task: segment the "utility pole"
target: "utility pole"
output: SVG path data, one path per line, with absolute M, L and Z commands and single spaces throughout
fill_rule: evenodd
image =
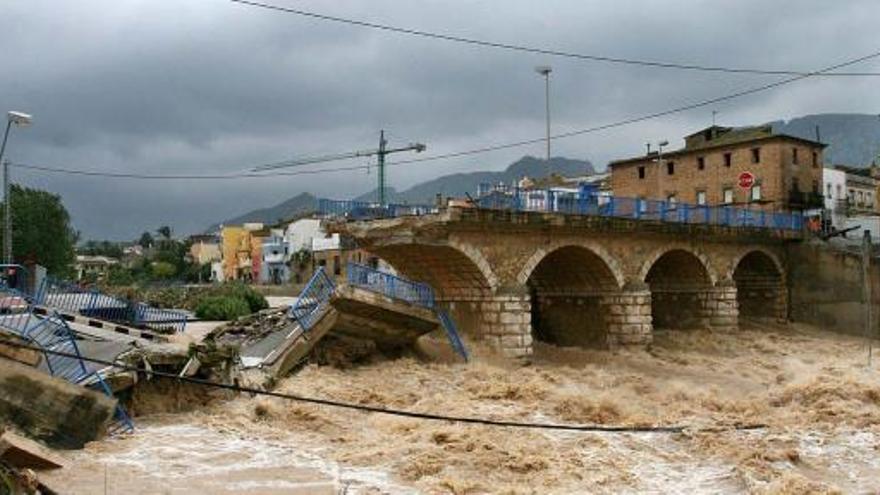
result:
M 384 130 L 380 130 L 380 136 L 378 152 L 377 156 L 378 160 L 378 201 L 380 205 L 385 205 L 386 200 L 385 160 L 387 142 L 384 137 Z
M 385 162 L 385 156 L 389 154 L 406 151 L 411 151 L 420 152 L 425 151 L 426 145 L 419 143 L 411 143 L 404 147 L 387 149 L 387 142 L 384 137 L 384 130 L 380 130 L 379 150 L 373 151 L 361 152 L 362 156 L 377 155 L 378 161 L 378 201 L 380 205 L 386 205 L 386 185 Z
M 3 178 L 4 200 L 5 204 L 4 211 L 4 246 L 3 259 L 6 264 L 10 264 L 14 263 L 13 259 L 12 246 L 11 200 L 10 191 L 9 168 L 9 160 L 3 160 Z
M 546 125 L 546 159 L 549 164 L 551 153 L 550 106 L 550 74 L 553 69 L 549 66 L 539 66 L 535 68 L 536 73 L 543 75 L 545 79 L 545 91 Z
M 866 341 L 868 348 L 867 363 L 870 368 L 872 361 L 872 340 L 874 336 L 873 328 L 872 301 L 870 262 L 872 254 L 872 247 L 870 231 L 865 229 L 862 244 L 862 282 L 864 321 L 864 330 Z
M 426 150 L 426 145 L 421 143 L 411 143 L 405 146 L 397 148 L 388 148 L 386 140 L 384 136 L 384 130 L 381 129 L 378 149 L 365 150 L 294 160 L 273 164 L 256 167 L 250 170 L 257 172 L 261 172 L 265 171 L 317 163 L 362 157 L 377 156 L 378 160 L 378 201 L 380 205 L 384 205 L 386 201 L 386 190 L 385 157 L 390 154 L 406 151 L 414 151 L 418 153 Z
M 9 170 L 9 161 L 3 159 L 10 131 L 13 124 L 19 127 L 26 127 L 32 123 L 32 116 L 25 113 L 10 110 L 7 114 L 7 123 L 0 148 L 0 162 L 3 168 L 4 208 L 4 235 L 3 258 L 5 263 L 9 264 L 13 263 L 11 209 L 12 207 L 10 193 Z

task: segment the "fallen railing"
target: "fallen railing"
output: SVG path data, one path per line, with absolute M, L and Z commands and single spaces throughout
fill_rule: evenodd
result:
M 335 289 L 335 285 L 331 278 L 327 275 L 323 267 L 319 267 L 312 276 L 296 301 L 290 308 L 288 314 L 290 318 L 298 322 L 300 326 L 305 332 L 312 328 L 328 305 L 331 297 Z
M 75 334 L 64 319 L 56 312 L 42 316 L 34 313 L 34 304 L 30 303 L 22 310 L 0 315 L 0 328 L 14 334 L 42 350 L 43 358 L 42 364 L 50 375 L 75 384 L 98 390 L 112 397 L 112 391 L 106 383 L 99 370 L 89 370 L 82 358 Z M 130 418 L 121 404 L 117 403 L 113 421 L 109 428 L 111 433 L 134 431 L 134 427 Z M 17 290 L 4 287 L 0 291 L 0 300 L 11 299 L 18 301 L 29 299 L 25 294 Z M 7 307 L 12 305 L 0 304 Z
M 46 276 L 34 294 L 34 301 L 40 305 L 80 314 L 84 316 L 130 325 L 135 327 L 178 332 L 184 332 L 188 316 L 186 312 L 156 308 L 143 303 L 131 301 L 125 298 L 105 294 L 94 288 L 88 288 Z
M 403 300 L 427 308 L 434 309 L 434 295 L 432 287 L 423 283 L 415 282 L 356 263 L 349 262 L 347 268 L 347 280 L 350 285 L 359 287 L 397 299 Z

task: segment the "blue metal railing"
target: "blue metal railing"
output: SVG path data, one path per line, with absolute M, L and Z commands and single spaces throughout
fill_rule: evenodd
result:
M 389 297 L 406 301 L 427 308 L 434 308 L 435 303 L 433 289 L 427 284 L 416 282 L 373 269 L 367 266 L 352 262 L 347 264 L 347 279 L 349 284 L 383 294 Z
M 438 309 L 437 312 L 437 316 L 441 324 L 444 329 L 452 347 L 464 360 L 466 363 L 469 359 L 467 351 L 452 319 L 446 311 Z
M 521 211 L 538 211 L 590 216 L 612 217 L 686 224 L 702 224 L 744 228 L 754 228 L 797 231 L 804 230 L 804 218 L 800 212 L 775 212 L 730 206 L 717 206 L 697 205 L 672 201 L 649 200 L 636 198 L 605 196 L 595 194 L 583 195 L 571 192 L 549 190 L 524 190 L 513 188 L 506 192 L 493 192 L 475 200 L 477 207 L 487 209 Z M 433 211 L 430 207 L 419 207 L 400 205 L 381 206 L 373 203 L 319 199 L 319 213 L 328 216 L 339 216 L 354 219 L 373 219 L 415 214 L 424 214 Z M 421 213 L 411 213 L 414 208 Z M 405 207 L 411 210 L 399 209 Z
M 288 313 L 289 317 L 297 321 L 304 331 L 310 330 L 320 317 L 326 308 L 335 289 L 335 285 L 331 278 L 326 274 L 323 267 L 319 267 L 312 276 L 295 303 L 290 308 Z
M 384 218 L 391 218 L 403 216 L 423 215 L 435 212 L 435 208 L 429 205 L 389 204 L 382 205 L 370 202 L 347 200 L 318 199 L 318 212 L 322 215 L 344 217 L 357 220 Z
M 42 366 L 48 374 L 72 383 L 96 389 L 112 397 L 112 392 L 104 380 L 99 370 L 92 370 L 87 367 L 79 348 L 75 334 L 60 315 L 55 312 L 42 316 L 36 314 L 32 303 L 23 306 L 20 301 L 28 300 L 28 295 L 14 289 L 4 288 L 0 292 L 0 305 L 8 310 L 0 318 L 0 329 L 4 329 L 43 350 L 43 359 Z M 114 419 L 110 426 L 111 433 L 134 431 L 133 423 L 121 404 L 117 403 L 114 413 Z M 52 353 L 51 351 L 66 353 L 64 356 Z
M 94 288 L 85 288 L 75 284 L 47 276 L 36 290 L 34 296 L 35 301 L 40 305 L 78 313 L 84 316 L 140 327 L 161 330 L 171 329 L 177 332 L 184 332 L 187 320 L 187 313 L 173 310 L 155 308 L 143 303 L 132 302 L 125 298 L 107 295 Z
M 413 281 L 377 270 L 361 264 L 350 262 L 347 266 L 347 280 L 350 285 L 359 287 L 429 309 L 435 310 L 437 317 L 447 336 L 453 349 L 467 361 L 468 354 L 451 317 L 447 312 L 436 306 L 433 288 L 427 284 Z

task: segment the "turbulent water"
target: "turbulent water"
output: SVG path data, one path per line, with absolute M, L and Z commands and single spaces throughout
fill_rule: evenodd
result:
M 140 417 L 138 433 L 128 438 L 103 440 L 69 456 L 73 467 L 50 475 L 49 482 L 66 493 L 124 493 L 605 493 L 872 493 L 880 490 L 880 382 L 877 365 L 866 367 L 864 346 L 859 340 L 799 327 L 784 329 L 755 328 L 730 335 L 699 331 L 661 333 L 650 351 L 605 352 L 539 346 L 534 360 L 525 366 L 493 357 L 489 351 L 475 346 L 479 362 L 464 365 L 438 358 L 405 358 L 344 368 L 310 365 L 278 384 L 281 391 L 393 408 L 521 421 L 622 425 L 686 425 L 694 428 L 684 433 L 590 433 L 502 428 L 393 417 L 271 399 L 243 397 L 215 402 L 191 412 Z M 755 422 L 768 427 L 753 431 L 705 430 Z

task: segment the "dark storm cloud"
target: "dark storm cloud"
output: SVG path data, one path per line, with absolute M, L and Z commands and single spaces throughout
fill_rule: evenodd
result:
M 225 173 L 291 157 L 344 151 L 373 146 L 379 127 L 389 129 L 393 141 L 425 140 L 434 154 L 541 136 L 543 114 L 542 85 L 532 66 L 552 63 L 554 130 L 567 131 L 653 112 L 769 82 L 778 78 L 662 70 L 556 59 L 441 42 L 324 23 L 215 0 L 172 2 L 43 1 L 5 2 L 0 9 L 0 32 L 5 33 L 0 82 L 0 109 L 22 109 L 36 115 L 36 126 L 13 134 L 8 154 L 13 160 L 54 166 L 149 173 Z M 466 36 L 589 53 L 704 64 L 811 70 L 876 50 L 876 22 L 880 8 L 874 0 L 846 3 L 821 1 L 639 2 L 340 1 L 332 2 L 278 0 L 282 5 Z M 204 182 L 140 182 L 43 175 L 16 169 L 20 181 L 61 193 L 85 237 L 128 237 L 168 222 L 179 232 L 198 230 L 220 219 L 306 191 L 343 197 L 373 189 L 376 176 L 359 172 L 240 181 Z M 806 80 L 786 88 L 717 106 L 720 123 L 739 125 L 826 111 L 875 112 L 879 103 L 875 79 Z M 709 108 L 611 131 L 556 142 L 555 154 L 591 159 L 601 167 L 608 159 L 641 151 L 646 140 L 675 139 L 709 122 Z M 501 168 L 524 153 L 541 154 L 541 146 L 391 169 L 392 186 L 403 187 L 447 172 Z M 880 63 L 870 62 L 853 70 L 880 70 Z

